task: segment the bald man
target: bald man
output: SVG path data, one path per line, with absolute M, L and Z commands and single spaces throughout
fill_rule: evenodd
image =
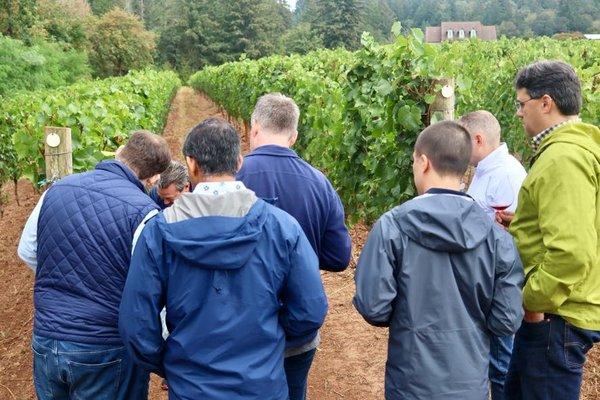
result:
M 485 211 L 494 221 L 497 210 L 492 207 L 505 207 L 506 210 L 514 212 L 517 206 L 518 193 L 522 183 L 526 176 L 526 171 L 517 159 L 510 155 L 506 143 L 501 143 L 501 127 L 496 118 L 488 111 L 480 110 L 464 115 L 458 122 L 469 131 L 472 141 L 472 149 L 471 164 L 475 166 L 475 174 L 467 192 Z M 489 376 L 491 383 L 492 400 L 504 399 L 504 384 L 512 352 L 513 342 L 513 335 L 504 337 L 490 337 L 490 361 Z

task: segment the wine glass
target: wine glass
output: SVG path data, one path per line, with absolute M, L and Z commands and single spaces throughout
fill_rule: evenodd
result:
M 516 197 L 515 192 L 507 175 L 496 178 L 491 178 L 488 182 L 485 194 L 485 198 L 486 204 L 497 212 L 505 210 L 512 206 Z

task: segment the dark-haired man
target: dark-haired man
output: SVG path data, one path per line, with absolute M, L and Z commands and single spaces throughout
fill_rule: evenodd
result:
M 55 183 L 43 194 L 25 226 L 18 249 L 19 256 L 36 271 L 34 294 L 34 324 L 32 341 L 34 382 L 38 399 L 112 399 L 125 400 L 147 398 L 149 373 L 135 365 L 125 351 L 118 330 L 118 309 L 130 262 L 132 245 L 147 220 L 158 212 L 158 206 L 146 195 L 144 186 L 155 180 L 168 166 L 171 158 L 167 144 L 163 138 L 146 131 L 133 132 L 125 146 L 119 150 L 115 160 L 101 162 L 91 171 L 66 177 Z
M 600 229 L 600 128 L 581 122 L 578 117 L 582 102 L 580 82 L 572 66 L 560 61 L 538 61 L 522 69 L 516 77 L 517 105 L 517 116 L 521 118 L 527 135 L 531 137 L 534 153 L 532 166 L 519 194 L 519 205 L 509 230 L 514 236 L 524 265 L 527 278 L 523 292 L 525 315 L 523 324 L 517 333 L 505 388 L 506 399 L 574 400 L 579 398 L 583 367 L 587 353 L 600 338 Z M 506 222 L 512 220 L 512 213 L 503 213 L 499 216 Z
M 318 260 L 299 224 L 287 213 L 259 199 L 239 181 L 234 178 L 242 162 L 238 133 L 224 121 L 212 117 L 193 128 L 186 138 L 183 149 L 194 191 L 183 194 L 166 210 L 147 224 L 134 251 L 120 311 L 120 330 L 130 354 L 142 365 L 167 378 L 169 385 L 169 398 L 185 400 L 288 400 L 288 391 L 283 364 L 286 339 L 293 344 L 311 342 L 325 318 L 327 303 L 318 268 Z M 158 315 L 165 305 L 170 336 L 164 342 Z
M 183 164 L 177 161 L 173 160 L 167 169 L 161 174 L 157 184 L 150 190 L 149 195 L 157 204 L 162 210 L 172 205 L 175 200 L 183 193 L 188 192 L 190 188 L 189 179 L 187 169 Z
M 389 327 L 389 341 L 385 383 L 385 399 L 485 400 L 488 392 L 489 335 L 505 336 L 516 332 L 522 317 L 521 301 L 522 267 L 512 239 L 509 234 L 492 221 L 470 196 L 459 191 L 461 180 L 468 166 L 471 154 L 471 139 L 466 129 L 455 122 L 444 121 L 426 128 L 417 139 L 413 155 L 414 180 L 419 196 L 385 213 L 377 222 L 370 233 L 357 265 L 354 304 L 366 321 L 375 326 Z

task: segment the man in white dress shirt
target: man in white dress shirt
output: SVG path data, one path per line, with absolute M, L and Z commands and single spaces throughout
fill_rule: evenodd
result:
M 479 110 L 463 116 L 459 121 L 470 133 L 472 140 L 472 149 L 471 164 L 475 166 L 475 173 L 472 181 L 467 191 L 494 221 L 496 210 L 491 206 L 508 206 L 506 210 L 514 212 L 517 206 L 518 193 L 522 183 L 526 176 L 526 171 L 518 160 L 509 153 L 507 144 L 500 141 L 501 135 L 501 128 L 499 122 L 489 111 Z M 504 384 L 512 351 L 513 341 L 513 335 L 505 337 L 490 337 L 490 364 L 489 375 L 491 383 L 492 400 L 504 399 Z

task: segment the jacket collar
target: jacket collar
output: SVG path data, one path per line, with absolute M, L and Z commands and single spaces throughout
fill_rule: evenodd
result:
M 289 148 L 277 145 L 265 145 L 257 148 L 246 156 L 263 155 L 267 155 L 274 156 L 285 157 L 300 158 L 295 151 Z
M 453 190 L 444 188 L 431 188 L 425 192 L 425 195 L 442 194 L 448 194 L 465 197 L 471 199 L 473 198 L 468 194 L 467 193 Z
M 107 171 L 116 174 L 129 181 L 138 187 L 141 191 L 145 192 L 144 186 L 131 169 L 121 162 L 116 160 L 107 160 L 101 162 L 96 165 L 95 169 Z
M 506 143 L 501 143 L 501 145 L 489 154 L 478 163 L 476 167 L 476 174 L 480 175 L 494 168 L 503 164 L 503 160 L 509 155 L 508 148 Z

